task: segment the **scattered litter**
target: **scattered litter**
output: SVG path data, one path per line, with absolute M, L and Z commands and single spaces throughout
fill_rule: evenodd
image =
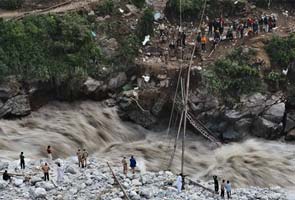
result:
M 91 31 L 92 36 L 95 37 L 97 36 L 95 32 Z
M 160 12 L 156 12 L 154 15 L 154 20 L 157 21 L 161 18 L 161 13 Z
M 88 14 L 88 16 L 94 16 L 95 14 L 93 10 L 91 10 Z
M 150 80 L 150 76 L 148 75 L 143 75 L 142 78 L 143 78 L 145 82 L 149 82 Z
M 285 70 L 284 68 L 282 71 L 283 74 L 286 75 L 288 74 L 288 68 Z
M 122 13 L 124 13 L 124 10 L 120 8 L 119 7 L 119 11 Z
M 234 4 L 236 4 L 240 1 L 235 1 Z
M 143 42 L 141 43 L 145 46 L 147 43 L 148 42 L 150 41 L 150 35 L 146 35 L 148 36 L 145 36 L 145 38 Z

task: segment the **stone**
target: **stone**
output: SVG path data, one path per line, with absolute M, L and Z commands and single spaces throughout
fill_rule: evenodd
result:
M 7 169 L 8 169 L 9 166 L 9 162 L 5 162 L 0 160 L 0 171 Z
M 2 117 L 9 114 L 15 116 L 25 116 L 29 114 L 30 114 L 31 110 L 30 103 L 27 95 L 18 95 L 7 100 L 4 105 L 0 109 L 0 117 Z
M 275 123 L 279 123 L 282 122 L 285 111 L 285 103 L 281 103 L 273 105 L 263 114 L 263 118 L 264 118 Z
M 67 166 L 65 172 L 65 173 L 76 174 L 77 174 L 77 170 L 73 167 L 71 166 Z
M 258 137 L 260 137 L 268 139 L 275 139 L 280 137 L 281 135 L 282 126 L 278 124 L 276 124 L 268 120 L 261 117 L 258 118 L 258 119 L 254 121 L 253 127 L 252 134 Z
M 88 77 L 86 81 L 85 81 L 83 85 L 85 89 L 84 90 L 86 94 L 90 94 L 95 92 L 96 91 L 103 85 L 103 81 L 99 81 L 94 79 L 90 77 Z
M 222 137 L 224 141 L 238 141 L 242 139 L 242 135 L 234 130 L 232 129 L 228 129 L 228 130 L 222 133 Z
M 289 131 L 286 136 L 285 139 L 288 141 L 295 141 L 295 129 L 294 129 L 290 131 Z
M 33 198 L 34 199 L 46 198 L 47 193 L 45 189 L 43 188 L 37 188 L 35 189 L 36 190 L 32 189 L 29 191 L 31 195 Z
M 132 185 L 135 186 L 141 186 L 142 184 L 138 179 L 134 179 L 133 181 L 132 179 Z
M 47 191 L 49 191 L 55 188 L 55 187 L 52 183 L 48 182 L 46 182 L 43 184 L 43 188 Z
M 251 95 L 243 95 L 240 100 L 240 101 L 242 104 L 242 110 L 246 111 L 244 112 L 249 112 L 253 115 L 257 115 L 262 112 L 263 112 L 265 107 L 266 101 L 267 100 L 266 96 L 265 96 L 260 93 L 255 93 Z
M 127 80 L 127 76 L 125 72 L 121 72 L 115 77 L 110 79 L 108 84 L 108 88 L 112 90 L 114 90 L 118 89 L 123 86 L 126 82 Z
M 40 177 L 36 176 L 32 176 L 31 180 L 31 184 L 34 185 L 39 182 L 42 182 L 43 181 Z
M 229 110 L 225 112 L 225 118 L 231 122 L 234 122 L 240 120 L 242 118 L 247 116 L 249 114 L 247 113 L 242 113 L 238 111 L 234 110 Z
M 252 120 L 253 122 L 252 118 L 243 118 L 235 122 L 235 125 L 234 123 L 233 129 L 240 134 L 243 139 L 246 135 L 250 134 L 250 130 L 252 125 Z
M 9 182 L 7 181 L 5 181 L 1 179 L 0 182 L 0 190 L 2 190 L 6 188 Z
M 16 187 L 20 187 L 23 183 L 23 180 L 21 179 L 14 179 L 14 184 Z
M 111 58 L 116 55 L 117 51 L 119 47 L 119 44 L 115 38 L 111 38 L 109 39 L 103 38 L 100 42 L 100 47 L 104 56 L 107 58 Z

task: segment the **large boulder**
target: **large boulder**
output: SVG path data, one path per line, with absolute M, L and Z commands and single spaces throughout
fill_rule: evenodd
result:
M 46 199 L 47 192 L 46 191 L 44 188 L 38 187 L 40 188 L 33 189 L 35 188 L 30 188 L 29 192 L 31 197 L 33 198 L 31 199 Z
M 83 87 L 84 85 L 84 90 L 86 94 L 90 94 L 95 92 L 103 85 L 103 81 L 99 81 L 94 79 L 90 77 L 89 76 L 85 82 L 84 81 Z
M 253 93 L 255 94 L 244 96 L 242 96 L 240 100 L 242 104 L 242 110 L 246 111 L 253 115 L 257 115 L 264 111 L 267 98 L 267 97 L 263 95 L 260 93 Z
M 235 110 L 228 110 L 226 111 L 225 112 L 225 117 L 228 121 L 232 123 L 237 121 L 241 119 L 242 118 L 247 117 L 245 116 L 250 115 L 246 112 L 243 113 Z
M 292 130 L 287 133 L 287 134 L 285 139 L 289 141 L 294 141 L 295 139 L 295 129 Z
M 138 124 L 144 126 L 142 127 L 148 128 L 155 124 L 157 122 L 157 118 L 156 117 L 152 115 L 150 111 L 133 110 L 128 112 L 128 116 L 130 119 L 131 120 Z
M 25 116 L 29 114 L 30 114 L 31 110 L 29 99 L 27 95 L 19 95 L 14 97 L 13 97 L 6 101 L 6 103 L 0 109 L 0 117 L 7 116 L 5 115 L 20 116 Z
M 108 85 L 108 89 L 113 90 L 119 89 L 121 87 L 125 84 L 127 80 L 127 76 L 125 72 L 121 72 L 115 77 L 110 79 Z
M 243 118 L 235 122 L 234 127 L 233 127 L 235 131 L 239 133 L 241 137 L 242 138 L 243 138 L 249 134 L 250 134 L 250 132 L 253 120 L 251 119 L 253 118 Z
M 285 103 L 280 103 L 273 105 L 267 110 L 266 111 L 263 115 L 263 119 L 264 118 L 275 123 L 279 123 L 282 122 L 285 111 Z
M 264 117 L 259 117 L 258 119 L 254 121 L 252 132 L 252 134 L 258 137 L 260 137 L 268 139 L 275 139 L 280 137 L 281 136 L 282 126 L 279 124 L 274 123 L 268 120 L 263 118 Z
M 242 139 L 242 135 L 236 131 L 232 129 L 230 129 L 226 130 L 226 131 L 222 133 L 222 139 L 225 141 L 238 141 Z

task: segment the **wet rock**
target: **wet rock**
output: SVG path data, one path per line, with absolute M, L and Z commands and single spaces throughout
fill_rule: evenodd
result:
M 120 73 L 115 77 L 109 80 L 108 87 L 109 89 L 114 90 L 118 89 L 123 86 L 126 82 L 127 80 L 127 76 L 125 72 L 122 72 Z
M 268 139 L 275 139 L 280 137 L 281 136 L 282 126 L 272 122 L 268 120 L 261 117 L 258 118 L 258 119 L 254 121 L 253 127 L 252 134 L 258 137 L 260 137 Z
M 157 118 L 150 113 L 150 111 L 143 111 L 137 110 L 133 110 L 129 112 L 128 111 L 128 115 L 131 120 L 140 125 L 141 125 L 146 128 L 150 127 L 156 123 L 157 122 Z
M 284 131 L 286 132 L 290 132 L 289 131 L 295 128 L 295 111 L 292 111 L 287 113 L 286 126 Z
M 294 141 L 295 139 L 295 129 L 294 129 L 290 131 L 289 131 L 286 136 L 286 140 L 290 141 Z
M 4 105 L 0 109 L 0 117 L 7 116 L 5 115 L 20 116 L 25 116 L 29 114 L 30 114 L 31 110 L 30 103 L 27 95 L 19 95 L 14 97 L 13 97 L 6 101 Z
M 86 94 L 90 94 L 95 92 L 96 91 L 103 85 L 103 81 L 98 81 L 90 77 L 89 76 L 85 82 L 84 81 L 83 87 L 84 85 L 84 90 Z
M 263 118 L 264 118 L 268 120 L 273 122 L 278 123 L 282 122 L 285 110 L 285 103 L 280 103 L 278 104 L 273 105 L 264 113 Z
M 236 122 L 235 122 L 234 126 L 234 130 L 238 132 L 241 136 L 243 138 L 250 133 L 251 128 L 253 120 L 251 119 L 253 118 L 243 118 L 241 119 Z
M 241 119 L 242 118 L 247 117 L 245 116 L 249 115 L 248 113 L 244 113 L 234 110 L 229 110 L 225 112 L 225 118 L 231 122 L 235 122 Z
M 226 130 L 226 131 L 222 133 L 222 137 L 224 141 L 238 141 L 242 139 L 242 137 L 243 139 L 242 134 L 239 133 L 232 129 L 230 129 Z

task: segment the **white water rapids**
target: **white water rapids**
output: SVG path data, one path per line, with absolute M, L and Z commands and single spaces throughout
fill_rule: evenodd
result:
M 168 148 L 169 140 L 165 136 L 165 132 L 152 132 L 130 123 L 126 123 L 121 121 L 118 116 L 115 108 L 106 108 L 102 104 L 95 102 L 84 102 L 71 104 L 63 103 L 52 103 L 31 114 L 31 115 L 20 120 L 0 120 L 0 159 L 18 159 L 19 154 L 22 150 L 28 158 L 37 159 L 46 155 L 46 146 L 50 144 L 53 148 L 53 158 L 73 156 L 78 148 L 86 148 L 91 153 L 99 157 L 103 157 L 111 161 L 120 159 L 123 155 L 128 157 L 133 154 L 137 159 L 144 161 L 144 166 L 149 170 L 165 170 L 171 154 L 174 139 L 172 139 L 170 152 Z M 295 169 L 294 165 L 295 153 L 295 146 L 291 144 L 287 144 L 276 141 L 268 141 L 252 139 L 241 143 L 234 143 L 225 145 L 220 148 L 213 150 L 208 142 L 202 138 L 193 134 L 189 134 L 187 138 L 185 158 L 185 173 L 195 178 L 211 179 L 212 175 L 216 174 L 224 178 L 231 180 L 235 187 L 259 186 L 266 187 L 277 185 L 287 188 L 295 185 Z M 179 172 L 180 164 L 180 143 L 172 167 L 174 172 Z

